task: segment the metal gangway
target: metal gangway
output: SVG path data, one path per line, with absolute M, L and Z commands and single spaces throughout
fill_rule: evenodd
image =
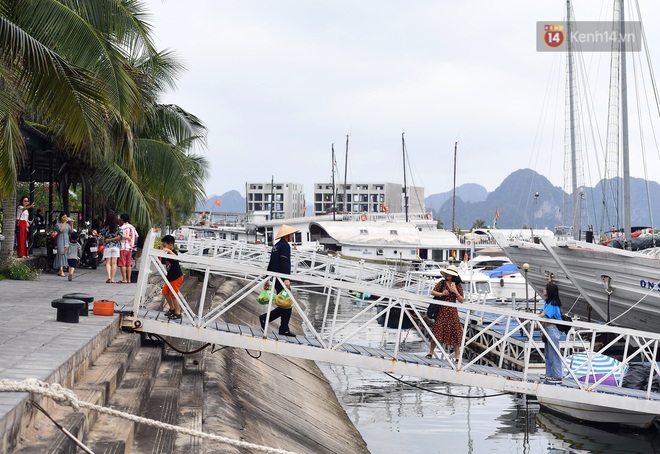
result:
M 432 300 L 428 295 L 430 282 L 426 279 L 418 279 L 386 267 L 341 259 L 314 252 L 292 251 L 292 287 L 293 309 L 301 319 L 306 334 L 288 338 L 271 331 L 267 322 L 262 330 L 255 316 L 255 325 L 234 324 L 225 320 L 230 310 L 237 305 L 256 305 L 255 298 L 266 282 L 285 279 L 284 275 L 266 271 L 270 250 L 268 245 L 220 240 L 203 240 L 185 245 L 188 253 L 177 255 L 182 267 L 192 270 L 202 279 L 202 289 L 199 304 L 191 305 L 182 294 L 176 295 L 182 307 L 182 320 L 168 320 L 162 308 L 155 310 L 147 308 L 150 283 L 156 275 L 165 283 L 166 272 L 159 259 L 167 254 L 153 247 L 155 234 L 153 230 L 147 237 L 142 255 L 134 304 L 124 312 L 121 323 L 124 329 L 325 362 L 533 396 L 637 413 L 660 415 L 660 394 L 652 392 L 653 377 L 660 374 L 656 360 L 660 343 L 659 334 L 576 321 L 563 324 L 572 326 L 559 351 L 567 373 L 562 384 L 547 384 L 540 379 L 538 368 L 530 359 L 543 356 L 543 345 L 538 339 L 538 332 L 547 334 L 540 317 L 534 313 L 473 301 L 460 304 Z M 436 339 L 424 316 L 430 302 L 459 308 L 464 325 L 460 361 L 452 362 L 453 352 L 439 344 L 432 359 L 425 358 L 426 344 L 421 352 L 410 352 L 402 347 L 409 329 L 415 331 L 421 339 Z M 225 300 L 213 306 L 204 301 L 210 277 L 214 275 L 228 277 L 241 282 L 243 287 Z M 631 362 L 644 362 L 651 365 L 647 389 L 639 390 L 620 387 Z M 296 295 L 298 291 L 317 292 L 326 298 L 319 324 L 309 319 Z M 377 295 L 377 299 L 363 302 L 361 310 L 348 321 L 342 321 L 338 315 L 342 304 L 350 303 L 356 290 Z M 621 360 L 617 367 L 595 377 L 591 372 L 592 359 L 597 353 L 606 355 L 616 349 Z M 383 340 L 377 348 L 355 341 L 360 332 L 372 328 L 378 317 L 385 318 L 383 332 Z M 505 360 L 513 343 L 520 343 L 522 338 L 525 346 L 520 355 L 520 370 L 506 369 Z M 588 359 L 579 370 L 571 370 L 571 357 L 576 351 L 588 355 Z M 484 342 L 485 331 L 498 332 L 489 342 Z M 264 309 L 268 311 L 275 306 L 272 299 Z M 399 314 L 394 323 L 387 319 L 395 313 Z M 617 376 L 617 386 L 611 385 L 611 378 Z M 406 321 L 412 323 L 412 328 L 404 329 Z

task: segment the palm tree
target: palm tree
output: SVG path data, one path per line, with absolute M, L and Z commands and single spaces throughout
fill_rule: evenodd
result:
M 43 22 L 40 28 L 35 2 L 18 1 L 0 1 L 0 90 L 0 195 L 4 209 L 3 228 L 6 246 L 0 252 L 0 260 L 12 254 L 15 219 L 17 170 L 25 158 L 25 145 L 20 128 L 32 113 L 38 112 L 37 119 L 58 126 L 59 134 L 63 141 L 74 150 L 80 150 L 85 143 L 94 143 L 96 138 L 105 136 L 98 126 L 104 124 L 106 98 L 92 73 L 65 60 L 60 52 L 56 52 L 37 38 L 39 30 L 45 28 Z M 50 25 L 54 35 L 74 34 L 80 27 L 68 30 L 69 23 L 54 22 Z M 33 26 L 29 26 L 29 19 L 34 21 Z
M 487 226 L 486 222 L 482 219 L 476 219 L 473 223 L 471 228 L 472 230 L 477 229 L 484 228 Z
M 17 170 L 26 155 L 20 125 L 28 125 L 45 134 L 53 143 L 63 162 L 68 162 L 78 173 L 103 182 L 103 194 L 114 203 L 127 208 L 140 223 L 149 227 L 151 217 L 161 210 L 149 202 L 156 201 L 167 202 L 170 207 L 191 205 L 190 199 L 200 198 L 206 165 L 202 157 L 189 154 L 192 144 L 205 138 L 204 126 L 190 114 L 179 112 L 179 121 L 160 121 L 162 108 L 156 101 L 166 84 L 172 86 L 180 66 L 166 53 L 156 53 L 150 35 L 150 27 L 142 20 L 144 13 L 142 3 L 117 0 L 98 0 L 83 2 L 76 0 L 0 0 L 0 88 L 0 192 L 5 210 L 3 229 L 6 234 L 6 244 L 13 245 L 15 194 Z M 154 166 L 154 161 L 163 157 L 164 149 L 169 149 L 170 168 Z M 71 180 L 63 173 L 60 188 L 65 195 Z M 8 256 L 13 252 L 11 247 L 4 247 L 1 254 Z M 152 183 L 146 192 L 139 185 L 143 183 Z M 177 128 L 186 133 L 177 135 Z M 192 191 L 185 196 L 182 191 Z

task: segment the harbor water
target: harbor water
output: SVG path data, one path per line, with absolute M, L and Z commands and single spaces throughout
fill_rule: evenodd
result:
M 567 420 L 541 409 L 535 399 L 509 394 L 502 394 L 491 390 L 403 376 L 393 376 L 376 371 L 322 363 L 318 363 L 334 390 L 338 399 L 374 454 L 397 453 L 413 454 L 506 452 L 511 453 L 660 453 L 660 433 L 656 430 L 645 432 L 634 432 L 608 427 L 596 427 Z M 374 347 L 394 340 L 394 330 L 386 330 L 375 322 L 372 327 L 361 333 L 359 340 L 351 342 Z M 320 317 L 326 300 L 325 296 L 300 292 L 298 298 L 305 303 L 307 315 L 314 320 L 317 328 L 321 325 Z M 339 304 L 340 321 L 347 321 L 363 309 L 366 302 L 346 299 Z M 426 345 L 418 335 L 410 330 L 401 349 L 426 354 Z

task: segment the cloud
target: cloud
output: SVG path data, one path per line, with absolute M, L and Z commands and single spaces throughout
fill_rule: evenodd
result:
M 207 193 L 222 193 L 235 188 L 244 193 L 245 181 L 278 181 L 303 183 L 310 201 L 314 183 L 330 181 L 331 146 L 334 142 L 340 173 L 336 178 L 343 179 L 346 134 L 350 135 L 348 172 L 350 181 L 403 181 L 401 135 L 405 131 L 412 182 L 426 188 L 426 195 L 451 189 L 454 142 L 458 141 L 458 183 L 475 182 L 492 191 L 510 172 L 530 166 L 559 186 L 563 184 L 565 64 L 562 56 L 536 52 L 535 21 L 563 19 L 564 2 L 494 1 L 445 2 L 378 0 L 273 1 L 243 2 L 201 0 L 192 2 L 149 0 L 158 46 L 175 49 L 189 69 L 180 79 L 177 90 L 166 95 L 166 102 L 174 102 L 200 117 L 209 126 L 209 157 L 212 167 Z M 607 60 L 590 55 L 583 57 L 591 78 L 601 83 L 608 80 Z M 578 5 L 577 18 L 597 19 L 605 13 L 590 5 Z M 657 18 L 660 8 L 649 0 L 641 5 Z M 603 132 L 606 113 L 601 104 L 595 110 Z M 607 97 L 607 89 L 592 88 L 598 100 Z M 595 158 L 590 158 L 590 172 L 594 173 Z

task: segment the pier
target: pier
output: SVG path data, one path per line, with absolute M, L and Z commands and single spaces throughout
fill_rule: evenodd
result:
M 648 389 L 638 390 L 612 385 L 611 378 L 624 376 L 630 362 L 645 362 L 651 364 L 651 377 L 660 372 L 655 361 L 660 343 L 660 335 L 577 321 L 573 323 L 559 351 L 567 373 L 561 384 L 548 384 L 541 380 L 538 359 L 542 354 L 543 344 L 537 338 L 545 330 L 538 315 L 477 301 L 460 304 L 434 302 L 458 307 L 463 315 L 464 326 L 461 350 L 479 352 L 474 355 L 464 355 L 457 365 L 451 361 L 452 352 L 440 347 L 435 358 L 426 360 L 424 351 L 411 353 L 402 349 L 404 316 L 413 321 L 412 329 L 422 338 L 432 337 L 430 326 L 424 322 L 424 314 L 431 299 L 428 295 L 428 280 L 418 280 L 390 269 L 302 251 L 293 251 L 294 310 L 303 320 L 305 332 L 295 337 L 284 337 L 271 332 L 268 325 L 262 330 L 255 319 L 253 324 L 232 324 L 225 321 L 222 316 L 235 305 L 256 304 L 255 297 L 267 281 L 272 282 L 285 276 L 265 271 L 270 251 L 267 246 L 217 240 L 185 245 L 189 252 L 178 257 L 182 265 L 192 271 L 205 287 L 211 275 L 230 277 L 245 283 L 242 288 L 211 310 L 194 310 L 181 294 L 183 320 L 169 321 L 162 311 L 147 310 L 145 304 L 147 282 L 150 275 L 157 272 L 164 279 L 165 273 L 158 259 L 165 254 L 149 246 L 144 250 L 134 305 L 124 308 L 122 327 L 127 330 L 183 338 L 211 344 L 236 347 L 288 356 L 486 388 L 498 391 L 536 396 L 540 400 L 573 402 L 582 405 L 625 412 L 660 415 L 660 395 Z M 578 352 L 591 356 L 611 353 L 615 348 L 621 352 L 619 366 L 595 379 L 583 379 L 579 371 L 571 371 L 571 355 Z M 380 348 L 367 348 L 351 340 L 362 330 L 367 330 L 379 316 L 388 317 L 393 308 L 399 309 L 398 328 L 385 330 Z M 366 302 L 359 314 L 348 323 L 338 323 L 337 314 L 343 301 L 355 290 L 379 296 L 376 300 Z M 322 314 L 316 314 L 321 324 L 310 321 L 295 296 L 295 289 L 319 292 L 327 298 Z M 589 367 L 591 363 L 587 360 L 586 376 L 590 377 Z M 151 235 L 144 244 L 154 244 Z M 508 363 L 515 362 L 515 371 Z

